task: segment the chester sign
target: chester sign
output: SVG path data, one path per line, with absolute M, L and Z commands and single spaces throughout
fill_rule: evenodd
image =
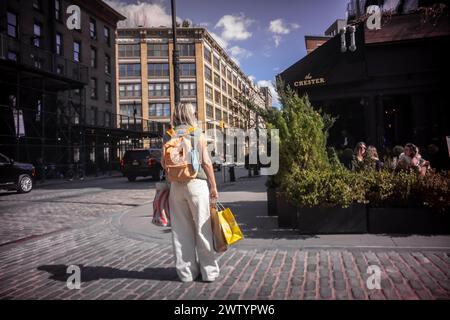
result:
M 313 79 L 310 73 L 305 76 L 304 80 L 302 80 L 294 82 L 294 86 L 296 87 L 300 87 L 314 85 L 321 84 L 325 84 L 326 82 L 325 78 L 315 78 Z

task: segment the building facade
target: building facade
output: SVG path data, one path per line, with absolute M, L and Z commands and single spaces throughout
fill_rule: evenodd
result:
M 340 35 L 335 36 L 313 52 L 282 72 L 279 76 L 300 94 L 307 94 L 315 107 L 338 117 L 330 133 L 329 143 L 338 148 L 353 148 L 358 141 L 364 141 L 377 147 L 381 155 L 388 153 L 397 145 L 404 145 L 410 142 L 418 145 L 424 157 L 430 159 L 434 168 L 443 169 L 450 167 L 446 139 L 450 134 L 448 123 L 450 119 L 448 104 L 447 71 L 449 67 L 448 57 L 450 33 L 447 8 L 440 16 L 425 18 L 420 13 L 398 14 L 383 18 L 381 30 L 369 30 L 362 21 L 356 24 L 355 49 L 342 52 Z M 347 46 L 351 45 L 350 35 L 347 34 L 346 42 Z
M 240 98 L 242 96 L 252 101 L 262 107 L 266 107 L 271 92 L 264 94 L 257 88 L 204 28 L 188 27 L 178 28 L 177 34 L 180 57 L 180 90 L 181 102 L 192 103 L 196 108 L 199 122 L 202 130 L 213 129 L 224 130 L 228 128 L 238 128 L 247 129 L 253 125 L 255 116 L 245 107 Z M 173 49 L 172 32 L 171 28 L 129 28 L 118 29 L 117 46 L 117 113 L 128 116 L 140 115 L 144 119 L 159 122 L 164 129 L 169 127 L 175 106 L 174 101 L 174 82 L 172 53 Z M 127 127 L 134 124 L 127 124 L 119 120 L 118 127 Z M 209 136 L 209 141 L 214 141 L 215 136 Z M 149 143 L 158 143 L 157 140 Z M 148 145 L 148 141 L 142 143 Z
M 52 163 L 62 167 L 71 163 L 78 162 L 85 164 L 91 162 L 95 164 L 109 162 L 114 155 L 112 146 L 117 142 L 111 140 L 114 135 L 115 123 L 115 81 L 116 77 L 115 58 L 115 33 L 117 22 L 125 18 L 100 0 L 37 0 L 29 1 L 7 0 L 0 3 L 0 66 L 2 89 L 0 100 L 2 118 L 0 150 L 19 161 Z M 75 4 L 80 10 L 80 29 L 69 30 L 67 22 L 73 13 L 67 13 L 67 8 Z

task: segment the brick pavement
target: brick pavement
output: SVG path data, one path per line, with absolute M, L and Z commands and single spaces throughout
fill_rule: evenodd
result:
M 271 246 L 266 246 L 263 232 L 254 227 L 249 219 L 242 217 L 245 224 L 243 228 L 250 239 L 218 256 L 222 275 L 215 284 L 198 281 L 191 283 L 179 283 L 175 270 L 171 244 L 167 237 L 133 236 L 130 230 L 124 230 L 121 220 L 133 214 L 119 211 L 130 208 L 124 204 L 138 203 L 140 199 L 130 200 L 117 192 L 124 187 L 117 181 L 102 190 L 87 189 L 77 196 L 74 190 L 56 190 L 46 193 L 33 194 L 34 200 L 51 200 L 73 199 L 91 208 L 101 200 L 109 203 L 120 212 L 93 215 L 85 213 L 91 219 L 81 224 L 69 225 L 69 229 L 56 229 L 55 233 L 32 239 L 0 246 L 0 299 L 210 299 L 219 300 L 246 299 L 253 300 L 284 299 L 288 300 L 311 299 L 450 299 L 450 252 L 449 248 L 435 249 L 414 248 L 404 249 L 391 247 L 365 248 L 348 247 L 342 248 L 304 246 L 301 237 L 294 238 L 292 232 L 285 236 L 298 245 L 286 245 L 278 231 L 276 240 L 270 233 Z M 238 187 L 249 188 L 245 184 L 261 184 L 261 179 L 250 179 L 228 187 L 223 192 L 225 198 L 236 198 L 238 192 L 249 201 L 249 205 L 263 204 L 252 201 L 251 194 L 259 196 L 258 190 L 250 190 L 248 194 L 242 193 Z M 69 275 L 65 272 L 70 264 L 81 266 L 81 289 L 69 290 L 65 284 Z M 369 290 L 366 285 L 368 265 L 378 265 L 381 271 L 381 290 Z M 132 195 L 147 201 L 147 192 L 151 192 L 147 185 Z M 33 221 L 38 221 L 44 216 L 50 224 L 53 216 L 37 213 Z M 56 215 L 61 225 L 66 225 L 64 219 L 71 214 Z M 85 210 L 80 208 L 78 220 Z M 145 215 L 148 224 L 152 217 Z

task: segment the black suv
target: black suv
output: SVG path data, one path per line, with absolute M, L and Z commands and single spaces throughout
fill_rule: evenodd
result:
M 137 177 L 143 177 L 152 176 L 154 180 L 159 181 L 164 180 L 164 171 L 161 165 L 161 158 L 162 154 L 160 149 L 135 149 L 133 150 L 127 150 L 125 153 L 123 158 L 120 163 L 120 167 L 123 175 L 127 177 L 130 182 L 135 181 Z
M 26 193 L 30 192 L 33 188 L 33 180 L 35 177 L 35 168 L 32 164 L 15 162 L 15 161 L 0 153 L 0 189 L 15 190 L 19 193 Z

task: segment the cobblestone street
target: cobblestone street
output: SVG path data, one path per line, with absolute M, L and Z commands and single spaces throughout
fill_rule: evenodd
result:
M 291 230 L 278 230 L 275 217 L 267 217 L 264 187 L 264 178 L 241 178 L 238 183 L 221 185 L 221 200 L 232 208 L 247 238 L 219 257 L 221 275 L 216 283 L 205 283 L 199 280 L 192 283 L 181 283 L 176 276 L 169 229 L 151 226 L 151 203 L 154 193 L 154 182 L 144 179 L 131 184 L 123 178 L 109 178 L 40 188 L 27 195 L 3 194 L 0 198 L 0 299 L 232 299 L 266 300 L 272 299 L 450 299 L 450 245 L 448 237 L 430 237 L 342 236 L 304 237 Z M 70 290 L 66 285 L 67 269 L 71 265 L 81 266 L 81 289 Z M 381 289 L 369 290 L 366 284 L 368 276 L 367 267 L 377 265 L 381 271 Z

